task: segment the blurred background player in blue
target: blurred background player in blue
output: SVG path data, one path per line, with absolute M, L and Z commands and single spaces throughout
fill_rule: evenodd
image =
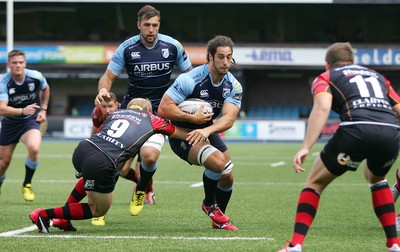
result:
M 171 120 L 174 124 L 180 127 L 194 129 L 190 134 L 201 143 L 193 145 L 184 140 L 170 139 L 170 145 L 173 151 L 181 158 L 191 164 L 204 166 L 203 180 L 205 196 L 202 205 L 202 209 L 212 220 L 212 227 L 217 229 L 238 230 L 224 213 L 231 197 L 234 177 L 232 171 L 233 165 L 228 148 L 218 133 L 224 132 L 233 126 L 241 108 L 242 92 L 242 86 L 229 70 L 234 61 L 232 57 L 234 44 L 230 38 L 225 36 L 217 36 L 208 42 L 207 49 L 207 64 L 201 65 L 186 73 L 180 75 L 166 92 L 161 101 L 158 111 L 159 115 Z M 196 98 L 201 99 L 211 104 L 213 108 L 213 114 L 203 114 L 201 109 L 194 114 L 188 114 L 181 111 L 177 105 L 188 98 Z
M 170 85 L 170 78 L 175 65 L 183 72 L 190 70 L 192 67 L 190 60 L 180 42 L 169 36 L 165 35 L 159 33 L 160 23 L 160 12 L 150 5 L 146 5 L 139 10 L 137 24 L 140 34 L 132 37 L 120 44 L 112 58 L 105 72 L 99 81 L 98 88 L 99 92 L 95 100 L 96 105 L 101 103 L 103 96 L 108 97 L 108 93 L 111 89 L 113 82 L 125 67 L 128 77 L 128 87 L 121 104 L 121 108 L 125 108 L 132 98 L 147 98 L 151 101 L 153 109 L 153 113 L 156 113 L 162 96 Z M 146 194 L 146 189 L 158 165 L 157 161 L 165 141 L 165 136 L 161 134 L 155 134 L 141 148 L 138 159 L 137 166 L 140 171 L 137 175 L 140 175 L 139 182 L 134 190 L 130 206 L 130 213 L 134 216 L 138 214 L 134 209 L 137 207 L 143 207 L 145 200 L 154 201 L 154 191 L 151 187 L 151 191 Z
M 318 76 L 311 85 L 311 91 L 314 98 L 314 104 L 308 120 L 306 134 L 302 145 L 293 158 L 293 167 L 297 173 L 306 171 L 302 166 L 312 147 L 318 139 L 332 109 L 340 115 L 341 122 L 337 131 L 324 147 L 321 153 L 316 158 L 313 164 L 304 187 L 300 194 L 298 201 L 293 235 L 288 245 L 278 252 L 301 252 L 304 240 L 317 212 L 321 194 L 328 185 L 335 179 L 348 171 L 356 171 L 361 162 L 365 159 L 364 175 L 370 187 L 373 209 L 385 233 L 387 250 L 391 252 L 400 252 L 400 242 L 397 236 L 395 223 L 396 219 L 393 196 L 386 179 L 386 175 L 398 157 L 400 142 L 400 131 L 398 119 L 400 112 L 400 98 L 387 79 L 376 71 L 354 64 L 354 55 L 352 46 L 348 43 L 335 43 L 328 48 L 325 56 L 326 66 L 326 71 Z M 368 248 L 367 240 L 362 246 Z M 320 251 L 327 250 L 321 247 Z
M 5 178 L 6 171 L 10 164 L 13 153 L 20 140 L 24 143 L 28 152 L 25 162 L 25 178 L 23 182 L 22 189 L 23 196 L 26 201 L 33 201 L 35 198 L 32 188 L 32 178 L 35 172 L 39 162 L 39 151 L 42 139 L 40 128 L 41 123 L 45 123 L 48 104 L 50 96 L 50 88 L 44 76 L 40 72 L 26 68 L 26 62 L 25 53 L 20 50 L 13 50 L 8 53 L 8 61 L 7 65 L 10 70 L 0 80 L 0 115 L 3 116 L 0 138 L 0 188 Z

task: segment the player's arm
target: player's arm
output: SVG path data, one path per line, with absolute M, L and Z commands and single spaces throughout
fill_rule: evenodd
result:
M 151 117 L 152 126 L 154 130 L 160 133 L 165 134 L 171 137 L 183 140 L 186 140 L 189 130 L 184 129 L 176 126 L 171 123 L 163 118 L 162 118 L 151 113 L 148 113 L 152 116 Z
M 93 125 L 91 130 L 90 137 L 92 137 L 96 132 L 97 134 L 98 129 L 99 128 Z
M 111 71 L 112 70 L 107 69 L 100 79 L 98 85 L 98 94 L 95 99 L 95 104 L 98 105 L 103 101 L 103 96 L 108 97 L 109 97 L 109 93 L 108 93 L 111 89 L 113 82 L 117 77 L 118 76 Z
M 20 116 L 25 115 L 23 116 L 29 115 L 33 115 L 39 107 L 36 103 L 31 104 L 23 108 L 16 108 L 9 106 L 8 105 L 8 100 L 0 100 L 0 115 L 3 116 Z
M 221 112 L 221 117 L 216 120 L 213 124 L 205 128 L 193 130 L 188 135 L 187 141 L 191 143 L 196 142 L 203 141 L 213 134 L 220 133 L 225 131 L 232 127 L 241 109 L 236 105 L 230 102 L 226 102 L 223 106 Z
M 384 76 L 385 83 L 386 81 L 387 91 L 388 95 L 390 104 L 393 106 L 393 110 L 395 111 L 397 116 L 400 117 L 400 97 L 398 93 L 394 90 L 389 80 L 387 80 Z
M 330 110 L 331 110 L 332 96 L 329 92 L 325 92 L 319 94 L 315 96 L 314 100 L 314 104 L 308 120 L 306 134 L 302 146 L 302 148 L 310 149 L 315 143 L 318 139 L 325 124 L 329 116 Z
M 226 102 L 223 106 L 221 112 L 221 117 L 216 120 L 213 124 L 206 128 L 205 129 L 209 131 L 209 135 L 223 132 L 231 128 L 233 125 L 240 111 L 240 108 L 236 105 L 230 102 Z
M 166 94 L 164 94 L 161 100 L 158 110 L 157 114 L 172 121 L 182 121 L 194 123 L 198 124 L 202 124 L 207 122 L 211 120 L 213 114 L 204 114 L 200 108 L 197 113 L 193 114 L 189 114 L 184 112 L 180 110 L 177 104 L 171 97 Z
M 102 124 L 103 120 L 101 120 L 102 116 L 101 109 L 97 106 L 93 108 L 91 115 L 92 123 L 92 127 L 91 131 L 90 136 L 91 137 L 98 132 L 98 131 Z
M 305 170 L 301 166 L 304 162 L 311 148 L 315 143 L 317 141 L 324 126 L 325 125 L 330 113 L 332 101 L 332 97 L 331 93 L 327 92 L 322 92 L 317 94 L 314 98 L 314 104 L 308 120 L 306 134 L 301 147 L 295 155 L 293 159 L 293 166 L 296 172 L 304 172 Z
M 171 137 L 179 139 L 184 140 L 188 139 L 187 138 L 188 134 L 189 131 L 185 129 L 175 126 L 174 125 L 175 129 L 174 133 L 169 136 Z
M 50 87 L 48 84 L 45 89 L 40 91 L 41 111 L 47 111 L 48 107 L 48 105 L 50 97 Z
M 42 123 L 46 121 L 47 121 L 46 116 L 49 101 L 50 97 L 50 86 L 47 84 L 45 89 L 41 90 L 40 93 L 40 104 L 41 104 L 39 113 L 36 120 Z

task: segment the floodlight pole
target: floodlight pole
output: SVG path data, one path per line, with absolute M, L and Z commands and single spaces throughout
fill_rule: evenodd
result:
M 13 50 L 14 36 L 14 4 L 13 0 L 7 0 L 7 43 L 7 53 Z M 6 67 L 7 72 L 10 70 L 8 69 L 10 68 Z

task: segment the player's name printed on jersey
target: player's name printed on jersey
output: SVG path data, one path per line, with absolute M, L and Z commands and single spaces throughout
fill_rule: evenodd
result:
M 195 114 L 201 106 L 205 105 L 204 106 L 204 111 L 203 109 L 204 114 L 209 114 L 213 112 L 213 109 L 211 105 L 207 102 L 203 100 L 195 98 L 191 98 L 187 99 L 178 105 L 179 109 L 184 112 L 190 114 Z
M 142 119 L 134 115 L 136 114 L 142 117 L 148 115 L 144 113 L 140 114 L 140 112 L 132 110 L 128 110 L 128 113 L 131 113 L 129 114 L 121 114 L 119 113 L 123 111 L 118 111 L 114 112 L 111 116 L 111 120 L 115 120 L 122 119 L 128 120 L 135 123 L 139 125 L 141 123 Z M 127 111 L 123 112 L 126 113 L 126 112 Z
M 117 146 L 122 149 L 126 148 L 125 147 L 124 144 L 120 142 L 114 138 L 110 136 L 102 134 L 101 132 L 97 133 L 95 135 L 102 139 L 111 143 Z

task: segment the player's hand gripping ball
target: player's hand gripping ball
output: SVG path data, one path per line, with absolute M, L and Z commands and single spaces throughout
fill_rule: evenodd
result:
M 213 109 L 211 105 L 207 102 L 203 100 L 195 98 L 191 98 L 187 99 L 178 105 L 181 111 L 191 114 L 195 114 L 200 107 L 204 104 L 204 111 L 203 109 L 204 114 L 209 114 L 213 112 Z

